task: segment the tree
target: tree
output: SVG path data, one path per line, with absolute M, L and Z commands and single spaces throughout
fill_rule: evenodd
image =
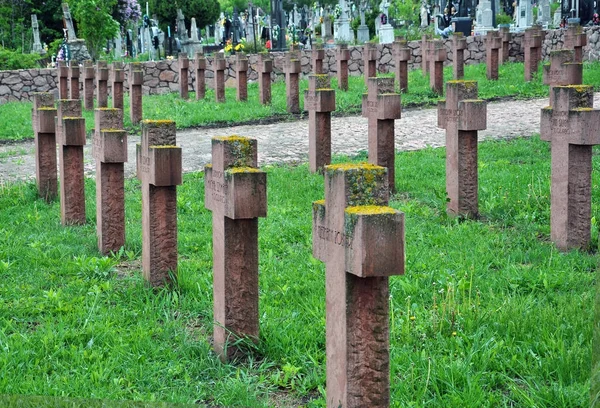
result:
M 92 58 L 96 59 L 99 55 L 103 45 L 109 40 L 114 38 L 117 34 L 119 30 L 119 23 L 110 15 L 116 4 L 116 0 L 75 0 L 73 3 L 73 15 L 78 24 L 78 36 L 82 37 L 86 42 L 89 51 Z
M 150 0 L 150 13 L 157 16 L 159 20 L 159 25 L 164 32 L 167 26 L 176 26 L 177 10 L 181 9 L 185 17 L 188 28 L 192 17 L 196 18 L 197 26 L 201 28 L 207 25 L 214 24 L 218 19 L 220 12 L 220 5 L 218 0 L 177 0 L 173 1 L 157 0 Z

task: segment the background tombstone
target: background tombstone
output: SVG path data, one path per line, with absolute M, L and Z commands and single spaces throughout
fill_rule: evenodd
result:
M 205 166 L 205 207 L 213 212 L 213 244 L 214 340 L 214 348 L 223 361 L 233 358 L 241 351 L 233 343 L 240 337 L 257 340 L 259 332 L 258 291 L 258 218 L 267 216 L 266 173 L 257 169 L 257 144 L 255 139 L 232 136 L 212 138 L 212 164 Z
M 213 62 L 214 78 L 214 83 L 215 99 L 217 103 L 225 103 L 225 75 L 226 61 L 223 53 L 219 52 L 220 53 L 215 53 Z
M 449 200 L 447 204 L 447 213 L 452 216 L 460 216 L 474 218 L 478 216 L 478 189 L 477 132 L 486 128 L 487 111 L 486 102 L 478 99 L 477 81 L 463 81 L 447 81 L 446 86 L 446 100 L 438 101 L 438 127 L 446 129 L 446 192 Z
M 367 43 L 370 39 L 369 27 L 366 23 L 365 17 L 365 13 L 367 5 L 367 2 L 361 0 L 360 5 L 360 24 L 357 31 L 357 39 L 358 43 Z
M 363 45 L 363 71 L 365 83 L 368 86 L 369 81 L 368 80 L 369 78 L 377 76 L 377 44 L 368 42 Z
M 406 40 L 401 37 L 396 37 L 396 39 L 392 45 L 392 52 L 395 63 L 395 78 L 399 85 L 399 92 L 408 92 L 408 62 L 411 57 L 411 51 Z
M 60 190 L 61 220 L 63 225 L 84 224 L 86 220 L 85 211 L 84 157 L 83 147 L 86 143 L 85 120 L 82 116 L 81 100 L 59 100 L 56 121 L 56 133 L 58 138 L 59 150 Z
M 575 51 L 571 49 L 550 51 L 550 63 L 543 65 L 543 83 L 550 86 L 550 95 L 553 94 L 552 90 L 554 86 L 581 85 L 582 83 L 583 65 L 581 62 L 575 62 Z M 550 101 L 550 105 L 552 107 L 553 99 L 551 96 Z
M 109 73 L 106 61 L 97 61 L 96 67 L 97 93 L 97 107 L 108 107 L 108 85 Z
M 266 105 L 271 103 L 271 74 L 273 67 L 273 61 L 268 53 L 259 53 L 257 67 L 259 87 L 259 99 L 261 104 Z
M 546 26 L 550 24 L 551 18 L 550 0 L 540 0 L 538 4 L 538 18 L 536 22 L 537 23 L 543 25 L 541 26 Z
M 465 38 L 462 32 L 455 32 L 452 39 L 453 61 L 453 78 L 456 80 L 464 78 L 464 50 L 467 49 L 467 43 Z
M 582 28 L 579 24 L 575 23 L 569 23 L 567 29 L 564 33 L 564 48 L 569 49 L 573 49 L 575 52 L 575 62 L 583 62 L 583 54 L 582 50 L 587 44 L 587 35 L 583 32 Z
M 33 40 L 32 53 L 42 54 L 46 53 L 45 52 L 40 41 L 39 25 L 37 20 L 37 16 L 35 14 L 31 14 L 31 23 L 33 34 Z
M 101 253 L 106 254 L 115 253 L 125 245 L 125 202 L 124 179 L 124 164 L 127 160 L 127 133 L 123 128 L 123 110 L 115 108 L 100 108 L 95 110 L 94 155 L 96 162 L 96 225 L 98 240 L 98 246 Z
M 284 67 L 286 82 L 287 111 L 295 114 L 300 113 L 299 96 L 299 76 L 301 72 L 301 66 L 300 55 L 298 51 L 289 51 L 285 56 Z
M 312 66 L 312 70 L 313 74 L 323 74 L 323 60 L 325 57 L 325 52 L 321 44 L 316 44 L 314 49 L 312 49 L 311 54 Z
M 112 100 L 113 108 L 120 109 L 122 110 L 124 105 L 123 87 L 123 83 L 125 79 L 125 76 L 123 67 L 123 63 L 119 61 L 114 61 L 111 67 L 112 75 Z
M 80 99 L 79 79 L 80 75 L 80 69 L 78 63 L 75 61 L 69 61 L 69 72 L 70 94 L 70 99 Z
M 421 46 L 420 48 L 422 60 L 421 63 L 421 67 L 423 76 L 425 76 L 429 74 L 429 63 L 427 59 L 427 55 L 428 43 L 432 38 L 430 34 L 423 34 L 421 38 Z
M 69 68 L 66 61 L 58 60 L 57 63 L 57 69 L 59 89 L 59 99 L 67 100 L 69 97 L 68 83 L 69 81 Z
M 57 195 L 57 171 L 55 119 L 57 111 L 54 105 L 54 96 L 50 93 L 33 93 L 33 100 L 32 119 L 35 142 L 36 168 L 36 183 L 39 196 L 48 202 L 53 201 Z
M 509 51 L 510 43 L 512 36 L 510 32 L 510 27 L 500 27 L 499 30 L 502 40 L 502 45 L 500 59 L 500 63 L 504 63 L 508 62 L 509 58 Z
M 177 195 L 176 186 L 182 184 L 182 161 L 181 148 L 176 146 L 176 129 L 174 121 L 166 120 L 157 121 L 143 120 L 142 125 L 142 131 L 141 144 L 137 144 L 137 172 L 142 184 L 142 267 L 145 280 L 153 287 L 160 286 L 171 283 L 171 275 L 176 275 L 177 265 Z
M 236 96 L 238 101 L 247 101 L 248 97 L 247 86 L 247 73 L 249 65 L 247 57 L 245 53 L 240 52 L 236 54 L 236 79 L 237 83 L 236 90 Z
M 487 31 L 485 40 L 486 46 L 486 76 L 488 80 L 498 80 L 499 51 L 502 46 L 502 38 L 497 31 Z
M 83 64 L 83 83 L 84 105 L 84 110 L 90 110 L 94 109 L 94 85 L 95 73 L 92 61 L 90 60 L 85 60 Z
M 335 91 L 330 88 L 330 80 L 328 74 L 322 74 L 318 75 L 309 75 L 309 89 L 305 91 L 304 98 L 304 107 L 309 113 L 309 168 L 312 173 L 322 170 L 323 167 L 331 162 L 331 112 L 335 110 Z
M 327 375 L 326 398 L 328 407 L 389 407 L 390 402 L 389 327 L 389 276 L 403 274 L 405 266 L 404 255 L 404 214 L 386 206 L 389 199 L 386 168 L 365 164 L 343 164 L 325 167 L 325 200 L 313 202 L 313 256 L 326 263 L 326 353 Z
M 144 73 L 142 64 L 138 62 L 132 62 L 130 65 L 129 81 L 130 91 L 130 119 L 133 125 L 138 125 L 141 121 L 143 116 L 142 99 L 142 89 Z
M 593 108 L 593 90 L 591 86 L 574 85 L 570 86 L 555 86 L 552 90 L 552 100 L 551 107 L 542 108 L 540 138 L 551 143 L 551 239 L 561 251 L 575 248 L 587 248 L 591 242 L 591 192 L 592 146 L 600 143 L 600 111 Z
M 394 78 L 369 78 L 368 93 L 362 95 L 362 116 L 368 118 L 368 157 L 369 163 L 387 168 L 387 174 L 389 179 L 387 183 L 391 192 L 395 192 L 395 137 L 394 122 L 401 117 L 401 95 L 394 93 Z
M 189 87 L 188 83 L 189 71 L 188 73 L 189 67 L 189 61 L 186 53 L 180 53 L 178 57 L 179 79 L 180 97 L 185 100 L 189 99 Z
M 195 56 L 196 78 L 196 99 L 199 100 L 204 99 L 206 90 L 205 78 L 206 60 L 202 52 L 197 52 Z
M 516 26 L 523 29 L 530 27 L 533 23 L 533 19 L 531 2 L 525 0 L 521 0 L 518 5 L 516 22 Z
M 430 88 L 436 93 L 443 96 L 443 65 L 447 58 L 447 53 L 444 44 L 441 40 L 437 39 L 428 41 L 427 58 L 430 70 Z
M 349 90 L 348 89 L 348 61 L 350 58 L 350 53 L 347 44 L 337 44 L 336 49 L 336 64 L 338 85 L 338 89 L 345 91 Z
M 523 39 L 524 51 L 524 75 L 525 81 L 531 81 L 535 73 L 537 73 L 539 61 L 538 57 L 542 44 L 542 37 L 538 29 L 534 28 L 530 28 L 525 31 Z

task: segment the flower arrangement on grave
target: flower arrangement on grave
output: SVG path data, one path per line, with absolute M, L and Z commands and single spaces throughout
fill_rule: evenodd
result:
M 233 46 L 232 41 L 231 39 L 228 39 L 224 48 L 224 52 L 228 54 L 233 50 Z
M 241 42 L 237 44 L 234 48 L 235 51 L 238 52 L 243 51 L 245 47 L 243 43 Z
M 333 14 L 335 19 L 339 19 L 342 13 L 342 10 L 339 4 L 337 4 L 334 9 L 334 10 Z

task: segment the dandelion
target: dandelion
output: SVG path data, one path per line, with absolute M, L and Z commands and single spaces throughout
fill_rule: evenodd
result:
M 417 318 L 414 316 L 410 316 L 410 320 L 413 321 Z
M 455 336 L 453 337 L 457 336 L 457 332 L 455 330 L 453 333 L 452 331 L 452 336 Z

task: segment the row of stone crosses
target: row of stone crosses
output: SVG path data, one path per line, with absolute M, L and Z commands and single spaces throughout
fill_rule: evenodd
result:
M 388 277 L 405 273 L 404 235 L 404 214 L 388 206 L 390 192 L 394 192 L 394 121 L 401 116 L 400 94 L 395 93 L 394 78 L 379 78 L 368 67 L 368 92 L 363 97 L 363 115 L 368 117 L 369 164 L 330 165 L 330 112 L 335 109 L 335 91 L 329 88 L 328 75 L 309 75 L 309 89 L 305 95 L 305 105 L 309 113 L 310 169 L 322 171 L 325 179 L 325 199 L 313 203 L 313 256 L 326 263 L 326 338 L 327 404 L 331 407 L 386 407 L 390 405 Z M 205 165 L 205 207 L 213 212 L 214 348 L 222 360 L 234 359 L 243 352 L 236 339 L 259 339 L 258 286 L 258 217 L 267 217 L 266 173 L 258 169 L 256 140 L 237 136 L 212 138 L 212 164 Z M 551 240 L 562 250 L 589 245 L 591 238 L 591 193 L 592 145 L 600 143 L 600 110 L 593 110 L 593 87 L 581 85 L 583 65 L 575 50 L 552 51 L 549 65 L 544 68 L 544 81 L 550 85 L 550 105 L 541 111 L 541 138 L 551 143 Z M 151 286 L 161 286 L 173 281 L 177 268 L 177 211 L 176 186 L 182 183 L 182 149 L 177 147 L 174 121 L 143 120 L 141 142 L 137 148 L 137 175 L 142 183 L 142 275 Z M 83 150 L 86 140 L 77 73 L 59 65 L 59 99 L 56 103 L 51 93 L 34 94 L 33 121 L 36 145 L 37 184 L 40 197 L 52 201 L 57 195 L 56 143 L 59 147 L 61 221 L 66 225 L 85 223 Z M 125 244 L 124 163 L 127 159 L 127 133 L 123 128 L 122 87 L 118 85 L 123 67 L 113 66 L 113 108 L 106 107 L 108 70 L 102 62 L 95 71 L 98 107 L 95 111 L 94 150 L 96 165 L 97 238 L 99 250 L 105 254 L 118 251 Z M 486 103 L 478 98 L 477 81 L 454 80 L 446 82 L 446 99 L 438 104 L 438 126 L 446 130 L 446 167 L 447 211 L 451 216 L 478 217 L 477 132 L 486 128 Z M 141 103 L 141 70 L 132 65 L 131 114 Z

